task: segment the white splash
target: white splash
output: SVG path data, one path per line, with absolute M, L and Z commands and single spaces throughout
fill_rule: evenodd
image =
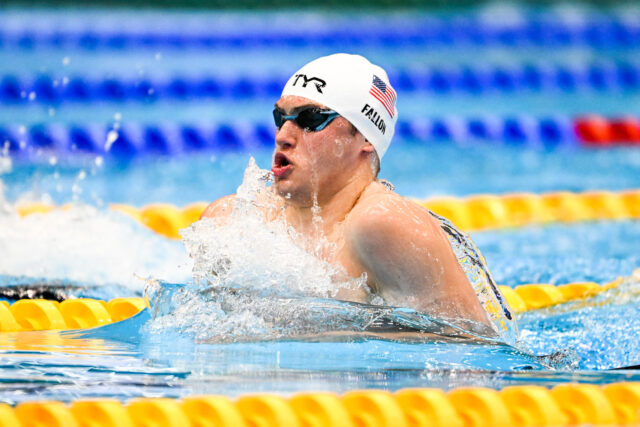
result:
M 176 328 L 184 332 L 191 333 L 202 339 L 267 339 L 279 336 L 330 329 L 335 330 L 348 324 L 343 317 L 335 315 L 333 322 L 331 309 L 321 308 L 328 298 L 334 298 L 343 289 L 367 288 L 365 278 L 350 279 L 344 272 L 305 249 L 300 237 L 287 225 L 282 216 L 281 199 L 273 193 L 268 185 L 269 172 L 258 168 L 252 158 L 231 207 L 232 213 L 227 220 L 203 219 L 182 231 L 183 241 L 194 262 L 193 274 L 196 284 L 179 288 L 166 296 L 156 294 L 166 291 L 160 284 L 152 285 L 150 297 L 162 305 L 162 300 L 170 299 L 171 309 L 161 312 L 148 326 L 151 331 L 161 331 L 167 328 Z M 265 211 L 274 217 L 267 220 Z
M 174 281 L 188 280 L 191 263 L 180 244 L 169 240 L 150 231 L 122 213 L 101 211 L 87 206 L 76 206 L 67 210 L 58 209 L 46 214 L 33 214 L 22 218 L 13 210 L 0 211 L 0 274 L 48 279 L 66 279 L 92 285 L 115 284 L 122 285 L 134 290 L 142 290 L 145 282 L 137 277 L 154 277 Z
M 258 168 L 251 158 L 233 204 L 233 212 L 227 221 L 202 220 L 182 231 L 183 241 L 194 262 L 193 272 L 196 283 L 204 283 L 208 286 L 241 286 L 254 289 L 275 289 L 319 297 L 333 297 L 343 287 L 364 286 L 364 282 L 347 280 L 346 274 L 331 264 L 320 259 L 305 249 L 303 239 L 284 221 L 280 198 L 273 193 L 267 185 L 269 172 Z M 272 213 L 277 219 L 267 221 L 264 211 Z

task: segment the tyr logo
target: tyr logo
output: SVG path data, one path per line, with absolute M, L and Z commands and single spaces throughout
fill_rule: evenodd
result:
M 306 87 L 308 83 L 313 82 L 311 81 L 316 81 L 315 85 L 317 90 L 319 93 L 323 93 L 322 90 L 326 85 L 325 81 L 319 78 L 315 77 L 307 78 L 306 74 L 296 74 L 295 79 L 292 85 L 293 86 L 295 86 L 301 77 L 303 81 L 302 87 Z

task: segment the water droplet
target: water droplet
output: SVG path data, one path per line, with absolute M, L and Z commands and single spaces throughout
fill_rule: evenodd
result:
M 58 162 L 58 161 L 57 157 L 53 156 L 51 156 L 48 161 L 51 166 L 55 166 Z
M 55 115 L 55 109 L 53 108 L 49 108 L 48 111 L 49 116 L 51 117 Z
M 97 156 L 94 161 L 96 166 L 99 167 L 101 167 L 103 165 L 103 161 L 104 161 L 102 156 Z
M 107 135 L 107 139 L 104 146 L 106 152 L 107 151 L 108 152 L 113 144 L 118 138 L 119 134 L 116 130 L 110 130 Z
M 120 112 L 116 112 L 114 115 L 114 120 L 119 121 L 122 119 L 122 114 Z
M 155 59 L 159 61 L 160 60 L 162 59 L 162 54 L 159 52 L 155 54 Z
M 68 57 L 64 57 L 62 61 L 63 65 L 67 66 L 70 62 L 70 58 Z

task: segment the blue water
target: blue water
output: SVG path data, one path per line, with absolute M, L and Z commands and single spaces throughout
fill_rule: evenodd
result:
M 358 388 L 436 387 L 449 390 L 466 384 L 499 388 L 517 383 L 551 385 L 571 381 L 603 383 L 640 379 L 640 371 L 612 371 L 608 369 L 640 363 L 638 279 L 628 279 L 621 287 L 585 301 L 519 315 L 521 348 L 418 337 L 363 336 L 357 333 L 340 336 L 291 337 L 261 342 L 203 342 L 179 331 L 152 332 L 143 326 L 153 312 L 146 311 L 134 319 L 87 333 L 38 332 L 0 335 L 0 401 L 13 402 L 37 399 L 71 400 L 81 397 L 181 396 L 210 393 L 234 396 L 251 392 L 291 393 L 302 390 L 345 391 Z M 124 162 L 112 156 L 80 156 L 45 150 L 30 157 L 15 158 L 0 176 L 7 201 L 41 200 L 58 204 L 73 202 L 98 208 L 94 211 L 76 211 L 0 224 L 0 250 L 7 260 L 10 253 L 24 253 L 23 263 L 0 264 L 0 286 L 41 283 L 52 287 L 73 284 L 67 294 L 106 299 L 142 295 L 144 281 L 130 278 L 135 273 L 161 279 L 189 281 L 189 268 L 172 268 L 186 258 L 182 242 L 169 242 L 123 216 L 105 213 L 109 203 L 127 203 L 138 206 L 161 201 L 179 205 L 212 200 L 235 191 L 251 155 L 263 169 L 270 166 L 271 149 L 261 146 L 249 151 L 212 151 L 175 156 L 140 156 Z M 41 74 L 63 77 L 145 79 L 157 81 L 183 76 L 249 77 L 253 79 L 287 75 L 306 61 L 337 49 L 329 42 L 254 46 L 237 40 L 228 46 L 178 48 L 165 44 L 128 48 L 29 43 L 13 37 L 24 30 L 41 35 L 60 28 L 70 31 L 112 31 L 122 22 L 123 30 L 154 28 L 162 34 L 188 22 L 188 29 L 223 34 L 269 34 L 284 31 L 320 34 L 336 30 L 340 21 L 332 14 L 200 14 L 181 12 L 89 12 L 8 10 L 0 19 L 6 29 L 0 47 L 0 75 L 15 75 L 28 81 Z M 390 180 L 401 195 L 420 199 L 442 195 L 463 196 L 488 193 L 640 189 L 640 148 L 587 149 L 571 143 L 556 149 L 540 146 L 517 147 L 498 141 L 428 142 L 397 138 L 382 162 L 381 177 Z M 631 275 L 640 265 L 640 222 L 628 220 L 536 226 L 471 233 L 498 283 L 511 286 L 527 283 L 606 282 Z M 367 43 L 353 39 L 346 47 L 394 70 L 423 70 L 432 66 L 519 67 L 526 63 L 583 68 L 597 61 L 629 62 L 638 56 L 635 44 L 588 42 L 583 34 L 563 43 L 528 45 L 508 42 L 508 37 L 481 46 L 463 40 L 464 26 L 457 21 L 453 42 Z M 83 124 L 179 123 L 268 122 L 273 99 L 264 96 L 247 99 L 232 96 L 214 100 L 199 99 L 117 102 L 103 100 L 90 103 L 26 101 L 0 104 L 0 127 Z M 638 114 L 638 91 L 613 88 L 600 91 L 582 85 L 572 92 L 547 87 L 539 91 L 464 93 L 398 92 L 400 114 L 404 119 L 442 117 L 459 118 L 518 115 L 571 117 L 586 113 L 615 115 Z M 430 19 L 430 14 L 396 14 L 389 21 L 377 16 L 350 14 L 341 18 L 362 26 L 373 21 L 398 34 Z M 577 7 L 578 15 L 591 20 L 619 18 L 629 11 L 600 11 Z M 561 8 L 539 12 L 549 19 L 564 15 Z M 463 12 L 475 19 L 493 9 Z M 239 20 L 254 23 L 240 28 L 231 24 Z M 11 234 L 19 227 L 23 235 Z

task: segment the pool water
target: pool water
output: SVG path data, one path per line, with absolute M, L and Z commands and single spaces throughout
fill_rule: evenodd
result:
M 89 331 L 0 333 L 0 401 L 14 403 L 26 400 L 71 400 L 84 397 L 186 396 L 196 394 L 290 393 L 305 390 L 343 391 L 367 388 L 437 387 L 447 390 L 470 384 L 495 388 L 518 384 L 554 385 L 572 380 L 599 384 L 640 379 L 640 371 L 612 369 L 640 364 L 640 279 L 635 271 L 640 265 L 640 224 L 637 219 L 529 226 L 471 233 L 498 283 L 510 286 L 528 283 L 608 282 L 623 276 L 623 284 L 590 299 L 518 315 L 521 341 L 518 348 L 415 335 L 364 334 L 347 328 L 339 335 L 291 327 L 277 338 L 259 339 L 259 319 L 242 313 L 219 325 L 199 317 L 191 330 L 159 322 L 156 304 L 130 320 Z M 28 153 L 6 150 L 0 158 L 0 178 L 4 189 L 0 198 L 0 285 L 60 288 L 69 296 L 106 299 L 142 295 L 149 278 L 168 290 L 192 281 L 193 262 L 183 242 L 165 239 L 120 213 L 106 209 L 111 202 L 141 206 L 162 201 L 180 206 L 196 201 L 209 201 L 236 191 L 251 156 L 263 168 L 270 168 L 271 148 L 259 143 L 170 155 L 141 154 L 125 159 L 107 151 L 82 153 L 33 144 L 29 132 L 39 124 L 66 126 L 91 123 L 116 129 L 138 123 L 267 123 L 274 99 L 266 93 L 209 98 L 197 96 L 148 100 L 47 100 L 37 96 L 17 102 L 0 99 L 0 128 L 11 129 L 30 146 Z M 287 44 L 277 37 L 272 45 L 258 47 L 242 38 L 286 30 L 322 34 L 337 31 L 332 13 L 229 13 L 59 11 L 14 9 L 0 18 L 6 29 L 0 47 L 0 73 L 30 81 L 43 73 L 57 78 L 128 79 L 133 82 L 170 80 L 176 76 L 204 76 L 284 79 L 303 62 L 338 49 L 330 43 Z M 400 194 L 420 200 L 432 196 L 564 191 L 640 189 L 640 148 L 586 148 L 574 141 L 559 147 L 514 144 L 501 140 L 428 141 L 398 136 L 382 162 L 381 177 L 392 182 Z M 531 115 L 573 117 L 580 114 L 637 114 L 637 90 L 569 90 L 467 93 L 397 92 L 401 118 Z M 394 71 L 462 65 L 500 66 L 549 61 L 556 65 L 579 68 L 595 61 L 633 61 L 636 45 L 606 46 L 582 43 L 522 48 L 503 43 L 480 45 L 445 43 L 368 44 L 355 39 L 343 49 L 361 53 Z M 120 21 L 128 32 L 151 27 L 162 34 L 190 21 L 191 31 L 238 36 L 235 44 L 180 49 L 163 42 L 131 47 L 74 44 L 73 34 L 83 34 L 85 22 L 94 22 L 94 34 L 112 31 Z M 337 318 L 357 324 L 370 314 L 323 299 L 256 294 L 245 303 L 314 318 L 321 324 Z M 394 34 L 413 25 L 423 31 L 432 14 L 397 13 L 388 21 L 375 14 L 349 14 L 360 29 L 367 22 L 385 22 L 379 27 Z M 459 12 L 460 16 L 477 19 L 493 12 L 519 16 L 563 16 L 563 9 L 531 10 L 487 8 Z M 20 218 L 11 211 L 17 204 L 30 201 L 75 205 L 72 209 Z M 588 21 L 593 14 L 617 17 L 622 11 L 596 11 L 575 7 L 570 16 Z M 69 31 L 67 42 L 54 43 L 48 38 L 57 24 Z M 23 34 L 28 22 L 36 36 L 31 45 Z M 250 20 L 254 26 L 234 27 L 236 21 Z M 309 312 L 286 311 L 305 306 Z

